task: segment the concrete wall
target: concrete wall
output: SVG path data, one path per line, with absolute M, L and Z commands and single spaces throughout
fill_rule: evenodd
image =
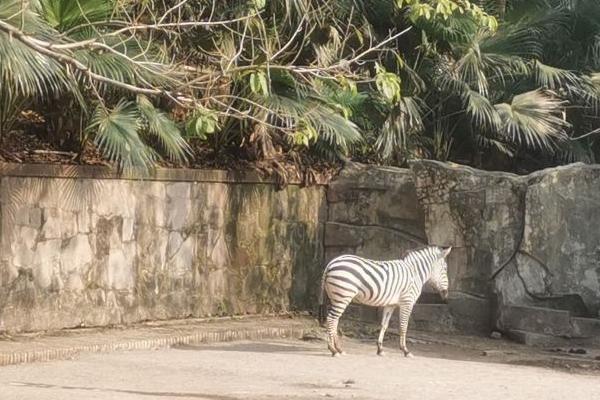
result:
M 322 237 L 326 208 L 324 186 L 300 189 L 295 183 L 278 192 L 272 183 L 253 175 L 234 176 L 222 171 L 160 170 L 147 180 L 119 179 L 105 168 L 3 165 L 0 170 L 0 331 L 29 331 L 81 326 L 99 326 L 148 320 L 229 314 L 261 313 L 307 307 L 314 303 L 323 254 Z

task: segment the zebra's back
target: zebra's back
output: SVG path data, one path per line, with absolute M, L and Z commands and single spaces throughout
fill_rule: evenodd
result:
M 343 255 L 334 259 L 327 265 L 323 278 L 326 291 L 332 303 L 347 303 L 351 301 L 374 306 L 382 306 L 397 303 L 403 291 L 408 285 L 410 281 L 410 275 L 408 270 L 401 268 L 401 260 L 384 261 L 368 259 L 352 255 Z

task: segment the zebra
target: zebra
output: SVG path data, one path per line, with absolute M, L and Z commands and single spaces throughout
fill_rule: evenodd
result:
M 394 308 L 399 307 L 399 346 L 406 357 L 413 357 L 406 345 L 406 335 L 409 319 L 414 305 L 420 295 L 424 284 L 429 283 L 441 296 L 445 302 L 448 297 L 448 283 L 446 259 L 452 248 L 429 246 L 424 248 L 410 252 L 400 259 L 387 261 L 376 261 L 352 255 L 341 255 L 328 263 L 322 276 L 319 300 L 322 309 L 324 309 L 325 294 L 329 297 L 331 303 L 327 316 L 328 347 L 334 357 L 343 353 L 338 334 L 338 322 L 346 307 L 352 302 L 373 306 L 383 307 L 380 333 L 377 342 L 377 355 L 384 355 L 382 344 Z

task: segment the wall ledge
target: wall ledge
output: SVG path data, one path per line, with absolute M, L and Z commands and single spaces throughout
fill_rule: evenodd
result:
M 199 182 L 215 183 L 252 184 L 277 184 L 276 178 L 264 177 L 254 171 L 235 171 L 211 169 L 163 168 L 157 168 L 147 173 L 136 172 L 130 173 L 120 173 L 114 168 L 104 166 L 49 164 L 25 164 L 0 162 L 0 177 L 60 178 L 65 179 L 105 179 L 147 181 Z M 301 181 L 297 179 L 291 179 L 286 184 L 291 185 L 301 185 Z M 328 186 L 322 182 L 316 182 L 315 186 Z

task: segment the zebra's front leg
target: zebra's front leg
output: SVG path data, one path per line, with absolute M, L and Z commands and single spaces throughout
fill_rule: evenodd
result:
M 400 349 L 404 352 L 405 357 L 413 358 L 413 356 L 408 349 L 406 343 L 406 337 L 409 320 L 411 315 L 414 304 L 414 302 L 407 303 L 401 303 L 399 307 L 399 345 Z
M 386 331 L 388 327 L 391 316 L 393 313 L 395 306 L 387 306 L 383 308 L 383 313 L 381 323 L 381 327 L 379 335 L 377 342 L 377 355 L 384 356 L 383 345 L 383 341 Z

